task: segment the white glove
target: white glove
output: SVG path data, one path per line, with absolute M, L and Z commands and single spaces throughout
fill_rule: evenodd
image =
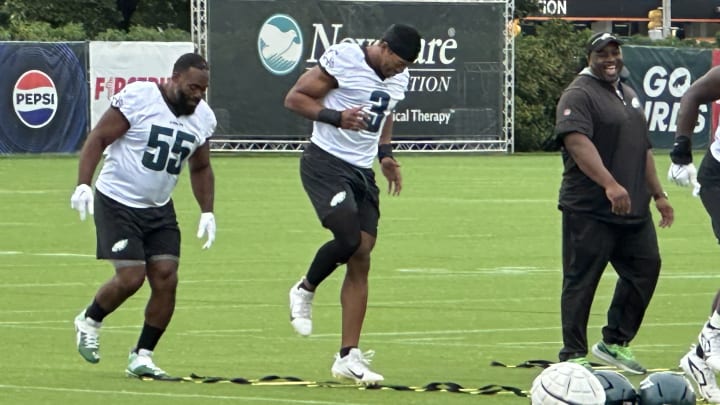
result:
M 86 184 L 79 184 L 76 188 L 71 198 L 71 207 L 79 212 L 81 221 L 82 220 L 83 222 L 86 218 L 86 214 L 94 215 L 94 201 L 93 192 L 90 186 Z
M 670 167 L 668 173 L 668 180 L 680 186 L 686 187 L 691 185 L 699 187 L 699 185 L 696 186 L 697 182 L 697 171 L 695 167 L 692 163 L 685 165 L 681 165 L 673 163 Z
M 698 197 L 701 187 L 700 183 L 695 179 L 692 179 L 693 189 L 692 195 L 695 197 Z
M 216 225 L 214 215 L 212 212 L 205 212 L 201 214 L 198 228 L 197 237 L 202 239 L 207 231 L 207 240 L 201 249 L 206 249 L 210 248 L 215 239 L 216 229 Z

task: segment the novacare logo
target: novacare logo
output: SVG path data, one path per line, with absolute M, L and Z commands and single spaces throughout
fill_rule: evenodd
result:
M 455 37 L 457 33 L 454 27 L 447 27 L 447 37 L 441 38 L 430 37 L 421 39 L 421 46 L 420 53 L 410 69 L 411 73 L 408 92 L 451 92 L 451 84 L 455 82 L 456 78 L 455 72 L 456 54 L 460 45 Z M 347 37 L 343 32 L 344 24 L 329 23 L 330 29 L 326 29 L 327 23 L 313 23 L 313 36 L 311 42 L 309 42 L 310 54 L 306 56 L 305 62 L 309 64 L 317 63 L 323 52 L 331 46 L 340 43 L 356 43 L 360 45 L 368 45 L 380 41 L 375 37 L 354 33 Z M 377 31 L 373 35 L 378 36 Z
M 289 16 L 282 14 L 276 14 L 267 19 L 261 27 L 258 39 L 258 50 L 260 59 L 264 67 L 273 74 L 278 75 L 285 75 L 292 71 L 298 64 L 302 56 L 303 44 L 302 33 L 296 21 Z
M 451 27 L 447 29 L 448 38 L 422 38 L 420 54 L 414 64 L 421 66 L 437 65 L 446 66 L 455 63 L 455 54 L 459 46 L 458 40 L 454 38 L 456 34 L 456 30 Z M 342 31 L 344 24 L 330 24 L 331 28 L 329 36 L 324 24 L 316 23 L 313 24 L 314 33 L 311 46 L 310 55 L 305 61 L 309 63 L 317 63 L 320 56 L 329 46 L 339 43 L 356 43 L 360 45 L 367 44 L 371 44 L 380 40 L 376 38 L 363 36 L 344 37 Z

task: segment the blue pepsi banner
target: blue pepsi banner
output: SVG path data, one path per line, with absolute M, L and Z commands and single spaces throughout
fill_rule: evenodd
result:
M 0 126 L 0 153 L 67 153 L 79 150 L 88 130 L 88 112 L 89 104 L 87 80 L 87 46 L 84 42 L 61 43 L 0 42 L 0 71 L 2 75 L 0 82 Z

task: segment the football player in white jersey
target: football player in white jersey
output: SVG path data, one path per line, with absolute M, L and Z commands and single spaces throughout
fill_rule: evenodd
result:
M 311 309 L 315 290 L 339 265 L 348 264 L 341 291 L 342 321 L 341 346 L 331 370 L 335 377 L 349 378 L 363 384 L 376 384 L 384 377 L 368 368 L 371 352 L 362 353 L 358 346 L 367 305 L 370 256 L 376 240 L 379 215 L 379 192 L 372 167 L 375 157 L 379 158 L 382 172 L 388 182 L 388 193 L 399 196 L 402 188 L 400 166 L 393 157 L 391 143 L 393 123 L 392 113 L 398 102 L 404 99 L 409 81 L 408 67 L 418 56 L 421 46 L 421 37 L 414 27 L 398 24 L 390 27 L 384 34 L 381 40 L 365 46 L 347 43 L 330 46 L 321 57 L 318 65 L 303 74 L 285 97 L 285 106 L 297 114 L 314 121 L 312 135 L 300 161 L 301 181 L 323 226 L 331 231 L 334 238 L 319 248 L 306 274 L 289 292 L 291 324 L 300 335 L 306 336 L 312 333 Z
M 88 214 L 94 214 L 97 239 L 97 258 L 109 260 L 115 268 L 115 275 L 100 287 L 90 305 L 75 318 L 78 352 L 89 363 L 99 363 L 99 330 L 104 319 L 137 291 L 147 278 L 152 293 L 145 309 L 145 320 L 137 345 L 130 353 L 126 373 L 135 377 L 167 378 L 167 373 L 153 363 L 153 351 L 171 319 L 174 310 L 180 249 L 180 233 L 171 195 L 183 167 L 188 164 L 193 193 L 201 209 L 198 237 L 208 236 L 203 248 L 209 248 L 215 239 L 214 198 L 214 174 L 210 163 L 209 140 L 216 128 L 216 117 L 203 98 L 209 83 L 208 64 L 200 55 L 189 53 L 181 56 L 174 65 L 171 80 L 166 83 L 138 82 L 130 83 L 112 98 L 110 107 L 89 134 L 80 154 L 77 186 L 71 198 L 71 207 L 79 211 L 81 220 Z M 92 177 L 104 151 L 105 156 L 103 166 L 96 180 L 94 198 L 91 187 Z
M 674 145 L 670 155 L 672 162 L 668 175 L 669 180 L 681 186 L 692 186 L 694 195 L 699 196 L 710 218 L 715 237 L 720 243 L 720 129 L 716 130 L 714 137 L 700 165 L 699 170 L 695 169 L 692 155 L 691 140 L 698 118 L 700 107 L 720 99 L 720 66 L 712 68 L 689 87 L 681 99 Z M 704 323 L 698 337 L 697 346 L 693 345 L 690 350 L 681 360 L 680 364 L 685 372 L 696 384 L 702 397 L 707 401 L 713 403 L 720 403 L 720 389 L 717 384 L 715 374 L 720 371 L 720 290 L 718 290 L 713 301 L 709 320 Z

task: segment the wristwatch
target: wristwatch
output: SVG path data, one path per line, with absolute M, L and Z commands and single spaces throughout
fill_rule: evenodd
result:
M 662 191 L 662 192 L 654 194 L 652 197 L 656 201 L 661 198 L 669 199 L 668 198 L 668 194 L 666 191 Z

